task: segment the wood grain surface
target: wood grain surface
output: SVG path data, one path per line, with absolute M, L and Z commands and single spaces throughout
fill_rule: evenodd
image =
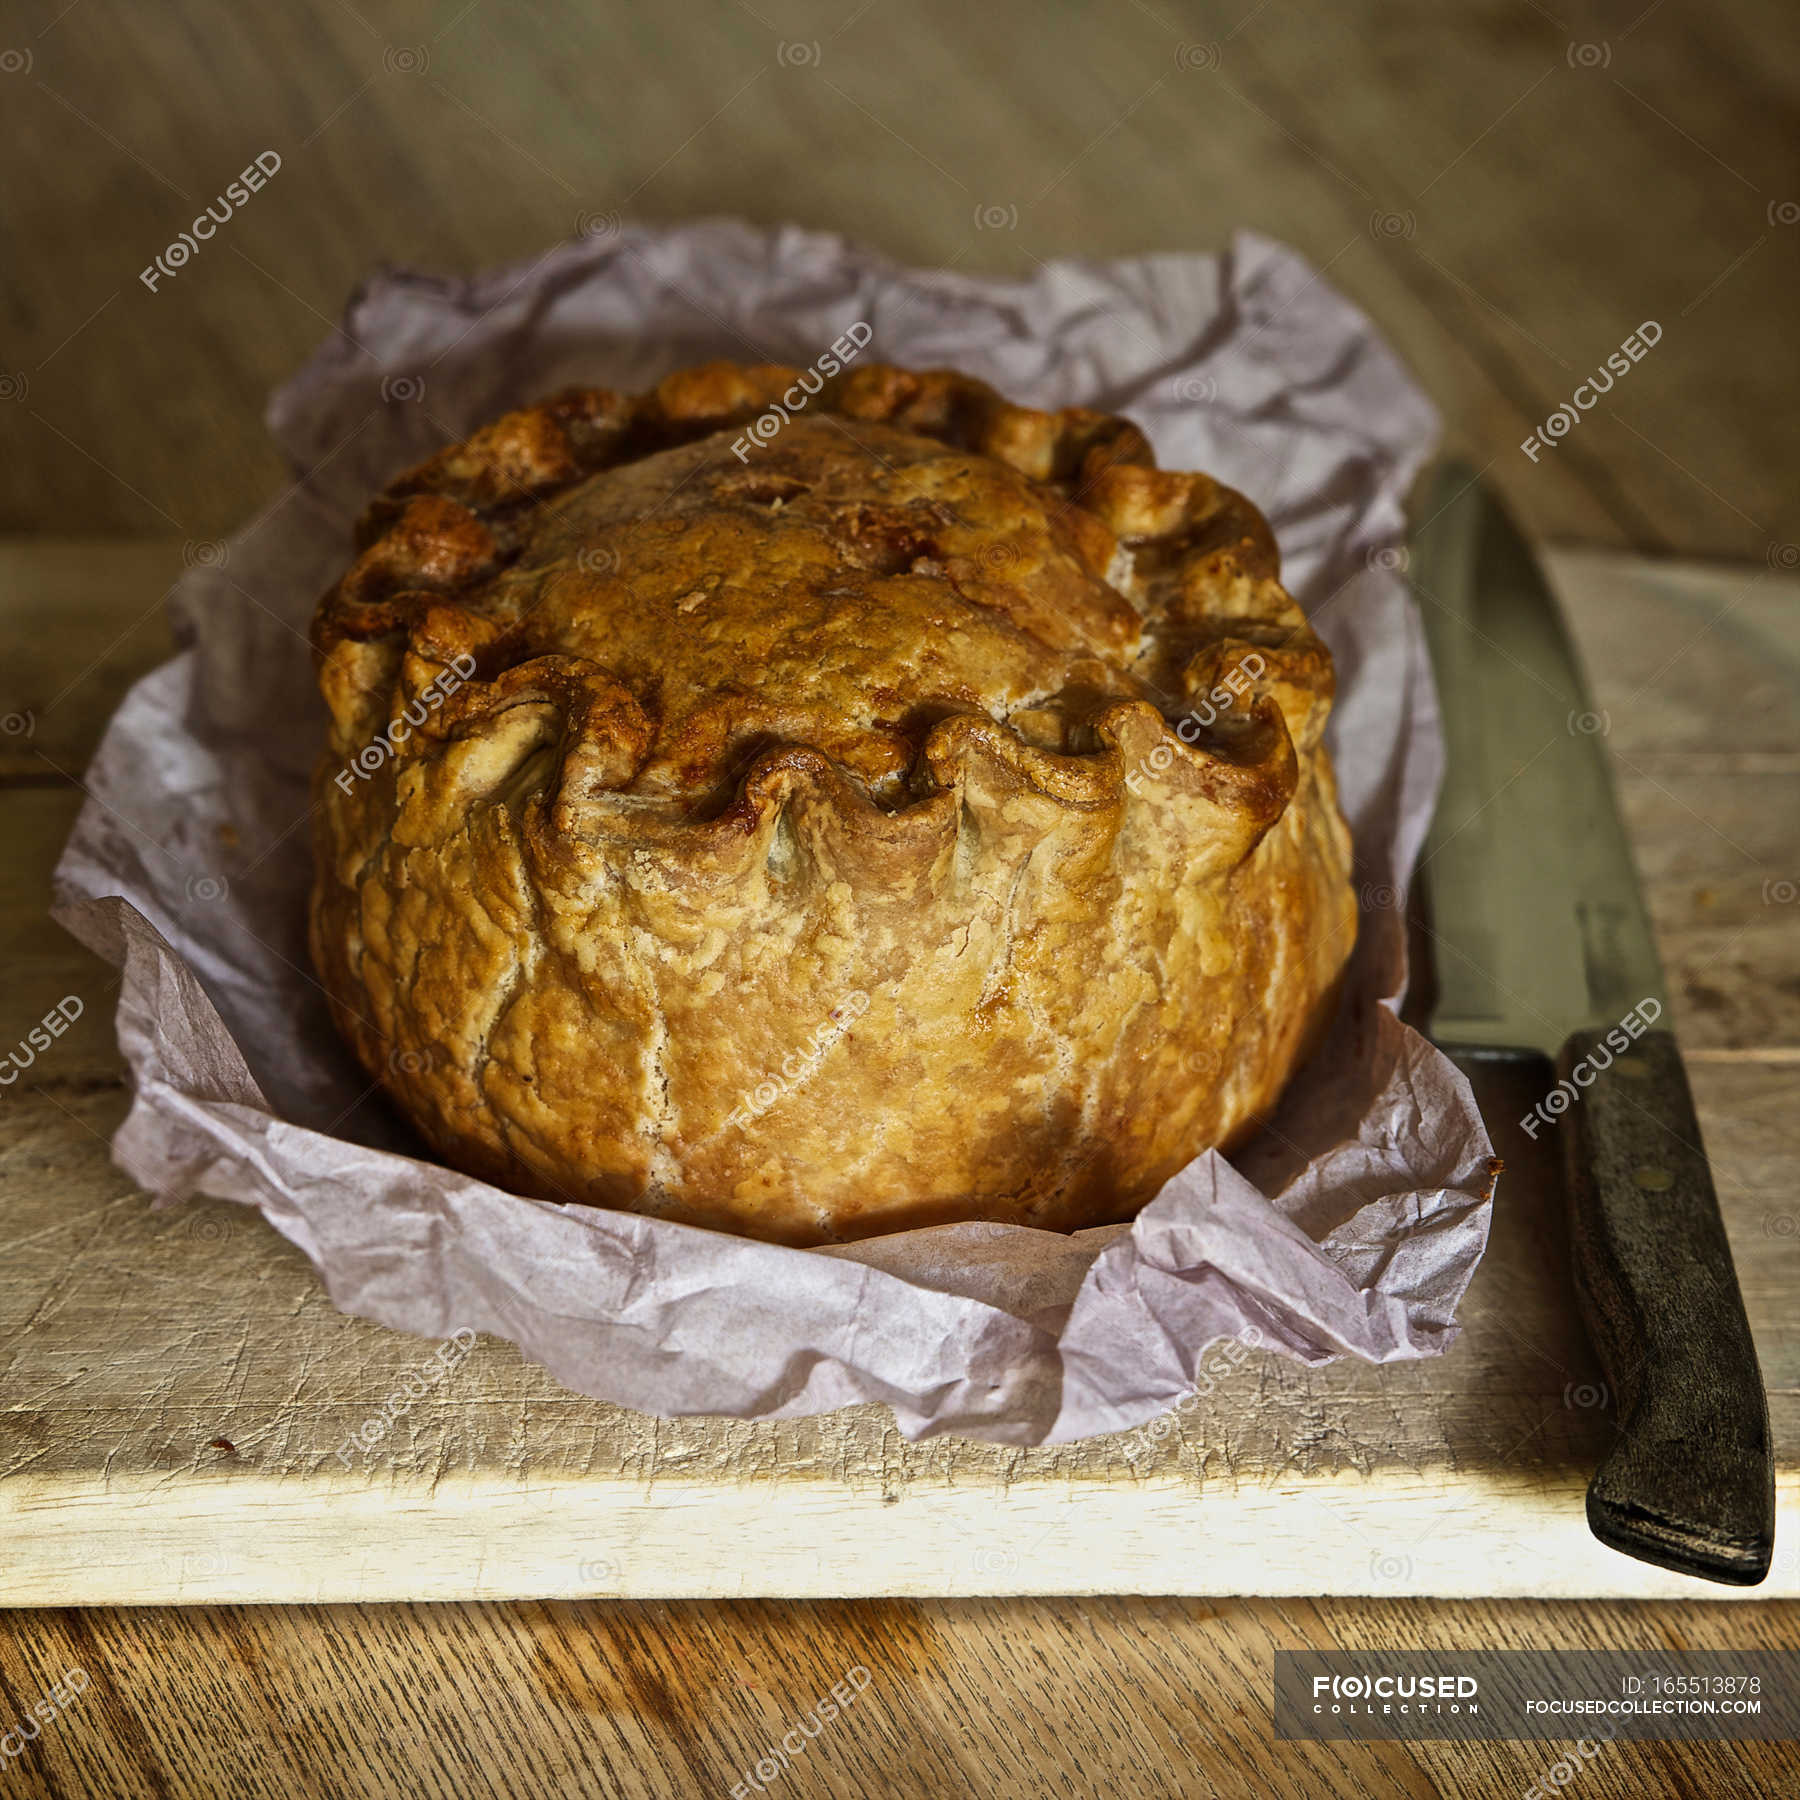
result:
M 218 0 L 20 0 L 0 33 L 10 172 L 0 224 L 7 293 L 0 353 L 0 529 L 219 538 L 277 492 L 285 474 L 259 425 L 263 396 L 333 329 L 353 286 L 382 261 L 457 273 L 522 257 L 618 215 L 658 222 L 719 213 L 840 231 L 915 263 L 1028 275 L 1052 258 L 1214 248 L 1245 227 L 1293 243 L 1373 316 L 1444 410 L 1452 445 L 1484 466 L 1537 536 L 1761 560 L 1771 545 L 1800 543 L 1800 421 L 1787 319 L 1800 265 L 1800 12 L 1782 0 L 1464 0 L 1288 1 L 1159 0 L 1050 8 L 1025 0 L 707 0 L 644 8 L 622 0 L 297 0 L 260 8 Z M 1645 320 L 1662 325 L 1660 344 L 1534 463 L 1519 446 Z M 272 150 L 280 169 L 169 277 L 153 263 L 256 156 Z
M 0 1416 L 0 1604 L 628 1596 L 1082 1593 L 1685 1596 L 1694 1584 L 1602 1548 L 1587 1531 L 1581 1496 L 1613 1433 L 1613 1405 L 1574 1308 L 1554 1155 L 1512 1130 L 1499 1140 L 1510 1167 L 1487 1263 L 1463 1308 L 1463 1337 L 1445 1358 L 1376 1370 L 1350 1360 L 1315 1371 L 1262 1355 L 1149 1430 L 1027 1451 L 950 1438 L 909 1444 L 877 1406 L 780 1423 L 654 1419 L 570 1393 L 504 1342 L 484 1340 L 369 1449 L 338 1453 L 435 1346 L 335 1312 L 305 1257 L 243 1207 L 209 1201 L 153 1213 L 108 1164 L 105 1139 L 123 1111 L 116 1091 L 48 1088 L 14 1098 L 0 1126 L 10 1256 L 0 1266 L 0 1325 L 11 1404 Z M 1702 1117 L 1709 1140 L 1742 1138 L 1744 1114 L 1774 1121 L 1773 1153 L 1720 1174 L 1721 1202 L 1736 1234 L 1775 1420 L 1784 1546 L 1800 1533 L 1800 1367 L 1786 1332 L 1800 1280 L 1800 1238 L 1759 1236 L 1765 1188 L 1797 1162 L 1789 1073 L 1736 1066 L 1702 1070 Z M 1482 1089 L 1502 1121 L 1524 1113 L 1541 1090 L 1524 1074 Z M 1800 1595 L 1800 1564 L 1788 1553 L 1757 1595 Z
M 0 1638 L 0 1714 L 16 1715 L 73 1665 L 90 1676 L 86 1695 L 0 1778 L 21 1796 L 202 1796 L 249 1800 L 394 1794 L 428 1800 L 728 1796 L 747 1776 L 829 1687 L 857 1668 L 869 1671 L 862 1697 L 766 1785 L 784 1800 L 1136 1800 L 1140 1795 L 1225 1800 L 1400 1800 L 1521 1795 L 1569 1751 L 1569 1743 L 1303 1743 L 1272 1740 L 1271 1673 L 1276 1649 L 1409 1647 L 1800 1648 L 1800 1608 L 1666 1604 L 1101 1600 L 616 1603 L 94 1611 L 40 1615 Z M 1787 1800 L 1796 1790 L 1792 1744 L 1611 1743 L 1564 1791 L 1583 1800 Z

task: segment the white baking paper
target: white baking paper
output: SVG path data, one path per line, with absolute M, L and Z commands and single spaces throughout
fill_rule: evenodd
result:
M 202 550 L 171 598 L 181 654 L 136 685 L 108 728 L 58 874 L 58 917 L 124 971 L 116 1023 L 136 1099 L 113 1144 L 117 1163 L 164 1204 L 200 1192 L 253 1205 L 312 1260 L 337 1307 L 433 1339 L 467 1325 L 514 1341 L 571 1388 L 652 1413 L 775 1418 L 885 1401 L 909 1438 L 951 1432 L 1024 1445 L 1134 1427 L 1191 1392 L 1206 1345 L 1235 1334 L 1311 1363 L 1348 1355 L 1378 1362 L 1440 1353 L 1488 1236 L 1492 1152 L 1464 1078 L 1395 1015 L 1406 970 L 1400 905 L 1434 799 L 1442 750 L 1421 628 L 1398 573 L 1404 491 L 1435 438 L 1434 412 L 1366 321 L 1292 251 L 1246 234 L 1222 254 L 1057 263 L 1020 282 L 906 269 L 827 235 L 713 222 L 663 231 L 627 226 L 469 281 L 383 271 L 353 297 L 342 328 L 273 399 L 268 418 L 297 482 L 219 553 Z M 1062 1235 L 1012 1226 L 942 1226 L 819 1251 L 781 1248 L 640 1216 L 518 1198 L 428 1161 L 335 1037 L 308 963 L 302 918 L 311 872 L 307 780 L 326 728 L 304 637 L 316 600 L 347 563 L 352 518 L 383 479 L 500 411 L 570 382 L 640 389 L 678 366 L 717 356 L 803 365 L 858 319 L 875 329 L 869 356 L 913 366 L 957 365 L 1036 407 L 1078 403 L 1128 414 L 1147 431 L 1164 466 L 1209 470 L 1254 498 L 1276 528 L 1288 581 L 1337 657 L 1339 692 L 1331 738 L 1364 901 L 1359 941 L 1336 1029 L 1258 1141 L 1230 1162 L 1208 1153 L 1177 1176 L 1132 1224 Z

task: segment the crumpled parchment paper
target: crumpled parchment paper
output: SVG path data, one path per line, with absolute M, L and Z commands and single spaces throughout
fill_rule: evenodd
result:
M 268 423 L 298 472 L 296 483 L 226 546 L 202 546 L 171 599 L 181 653 L 135 686 L 108 728 L 58 874 L 58 918 L 124 971 L 116 1021 L 136 1100 L 113 1145 L 118 1165 L 166 1204 L 198 1192 L 251 1204 L 310 1257 L 338 1308 L 431 1338 L 468 1326 L 513 1340 L 571 1388 L 652 1413 L 787 1417 L 885 1401 L 909 1438 L 949 1432 L 1025 1445 L 1134 1427 L 1190 1392 L 1207 1344 L 1234 1335 L 1312 1363 L 1348 1354 L 1378 1362 L 1439 1353 L 1488 1236 L 1491 1149 L 1464 1078 L 1394 1013 L 1406 977 L 1401 902 L 1434 799 L 1442 751 L 1426 651 L 1399 569 L 1405 489 L 1435 438 L 1435 414 L 1363 317 L 1290 250 L 1246 234 L 1222 254 L 1056 263 L 1021 282 L 906 269 L 824 234 L 712 222 L 669 230 L 623 226 L 468 281 L 382 271 L 353 298 L 341 329 L 272 400 Z M 1360 937 L 1337 1026 L 1260 1138 L 1230 1162 L 1207 1153 L 1174 1178 L 1133 1224 L 1063 1235 L 1010 1226 L 941 1226 L 824 1250 L 785 1249 L 640 1216 L 518 1198 L 430 1162 L 336 1039 L 308 963 L 303 920 L 310 870 L 307 777 L 325 732 L 304 635 L 317 598 L 347 563 L 351 519 L 385 477 L 508 407 L 572 381 L 639 389 L 680 365 L 716 356 L 806 364 L 856 320 L 874 327 L 868 356 L 915 366 L 955 364 L 1036 407 L 1080 403 L 1128 414 L 1147 431 L 1164 466 L 1206 469 L 1249 494 L 1275 526 L 1287 577 L 1337 658 L 1339 693 L 1330 733 L 1363 901 Z

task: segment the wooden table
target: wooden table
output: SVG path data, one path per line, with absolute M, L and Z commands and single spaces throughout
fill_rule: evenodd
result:
M 189 545 L 224 535 L 275 493 L 283 475 L 258 424 L 262 397 L 329 329 L 350 286 L 380 258 L 454 270 L 536 253 L 587 215 L 787 217 L 871 240 L 906 260 L 1026 273 L 1046 257 L 1210 246 L 1247 224 L 1298 245 L 1380 323 L 1444 409 L 1449 443 L 1471 454 L 1541 537 L 1743 561 L 1741 572 L 1565 562 L 1558 570 L 1599 689 L 1707 1131 L 1778 1405 L 1797 1388 L 1794 1067 L 1800 1056 L 1794 779 L 1800 768 L 1791 619 L 1800 424 L 1787 322 L 1799 248 L 1792 161 L 1796 15 L 1773 0 L 1649 6 L 1564 18 L 1558 4 L 1239 6 L 1228 16 L 1177 0 L 1047 14 L 1036 6 L 719 0 L 668 17 L 622 5 L 314 4 L 259 10 L 180 0 L 149 14 L 118 0 L 41 0 L 0 46 L 14 174 L 0 229 L 10 299 L 0 365 L 0 530 L 171 535 L 175 542 L 16 546 L 0 557 L 0 716 L 31 708 L 35 732 L 0 733 L 0 937 L 8 976 L 0 1040 L 68 992 L 103 993 L 102 969 L 41 918 L 44 879 L 99 725 L 129 679 L 167 652 L 155 598 Z M 1552 1759 L 1533 1745 L 1272 1746 L 1268 1713 L 1274 1648 L 1340 1645 L 1800 1646 L 1796 1608 L 1758 1603 L 1143 1599 L 626 1602 L 29 1612 L 0 1621 L 0 1727 L 76 1663 L 93 1678 L 81 1702 L 0 1780 L 31 1794 L 722 1793 L 846 1670 L 870 1669 L 866 1699 L 774 1791 L 847 1795 L 1518 1794 Z M 1785 1747 L 1615 1746 L 1580 1776 L 1582 1795 L 1786 1794 L 1795 1780 Z M 33 1104 L 54 1119 L 115 1106 L 119 1069 L 98 1004 L 62 1043 Z M 258 151 L 275 148 L 283 167 L 189 266 L 151 292 L 137 275 Z M 1645 317 L 1664 340 L 1557 448 L 1531 461 L 1519 443 Z M 0 1139 L 10 1183 L 44 1184 L 94 1151 L 81 1124 Z M 1696 671 L 1721 640 L 1758 653 L 1764 679 L 1724 689 Z M 1664 583 L 1675 636 L 1642 633 L 1644 583 Z
M 1607 1557 L 1580 1530 L 1579 1478 L 1605 1435 L 1601 1415 L 1556 1393 L 1598 1380 L 1573 1320 L 1541 1278 L 1557 1234 L 1521 1136 L 1514 1177 L 1454 1360 L 1384 1375 L 1285 1376 L 1185 1420 L 1169 1456 L 1221 1506 L 1264 1504 L 1273 1535 L 1307 1484 L 1259 1494 L 1212 1468 L 1219 1455 L 1352 1483 L 1334 1490 L 1353 1581 L 1400 1597 L 1341 1601 L 1124 1598 L 536 1603 L 12 1613 L 0 1631 L 0 1713 L 20 1714 L 71 1664 L 94 1677 L 82 1703 L 11 1774 L 27 1791 L 326 1792 L 690 1792 L 725 1791 L 818 1695 L 859 1665 L 871 1671 L 865 1701 L 790 1779 L 799 1794 L 1353 1792 L 1517 1791 L 1553 1758 L 1535 1745 L 1269 1746 L 1270 1659 L 1274 1647 L 1615 1645 L 1800 1646 L 1800 1606 L 1762 1601 L 1508 1602 L 1481 1593 L 1575 1591 Z M 0 1159 L 15 1272 L 66 1219 L 84 1241 L 4 1353 L 21 1393 L 0 1424 L 1 1482 L 28 1491 L 42 1459 L 79 1467 L 44 1373 L 60 1355 L 77 1394 L 112 1392 L 85 1379 L 116 1336 L 126 1394 L 86 1424 L 96 1495 L 122 1461 L 166 1469 L 165 1485 L 241 1457 L 296 1485 L 327 1456 L 189 1303 L 147 1300 L 164 1269 L 217 1269 L 219 1303 L 246 1267 L 309 1341 L 308 1367 L 368 1367 L 375 1391 L 416 1344 L 330 1313 L 299 1254 L 218 1202 L 153 1219 L 104 1159 L 120 1078 L 106 1013 L 111 973 L 43 918 L 48 871 L 80 796 L 72 780 L 124 685 L 168 650 L 154 600 L 182 560 L 178 544 L 22 544 L 0 549 L 10 700 L 34 725 L 1 744 L 0 799 L 13 846 L 0 923 L 13 978 L 4 1031 L 76 992 L 89 1009 L 0 1114 Z M 1792 1211 L 1800 1132 L 1791 1102 L 1800 1033 L 1793 906 L 1776 870 L 1800 867 L 1800 821 L 1788 799 L 1800 762 L 1790 668 L 1800 661 L 1800 579 L 1578 553 L 1551 562 L 1597 681 L 1771 1394 L 1786 1491 L 1800 1474 L 1800 1245 Z M 823 1543 L 834 1505 L 992 1489 L 997 1463 L 1021 1500 L 951 1578 L 974 1588 L 1080 1587 L 1070 1568 L 1111 1551 L 1054 1535 L 1042 1497 L 1106 1467 L 1106 1443 L 1022 1454 L 953 1443 L 907 1447 L 868 1410 L 790 1429 L 782 1483 L 813 1481 Z M 136 1558 L 97 1538 L 92 1582 L 77 1565 L 58 1578 L 80 1595 L 238 1592 L 259 1547 L 222 1527 L 171 1538 L 151 1483 Z M 1584 1776 L 1590 1792 L 1647 1793 L 1676 1772 L 1715 1791 L 1780 1793 L 1781 1747 L 1616 1746 Z M 668 1591 L 679 1539 L 614 1570 L 570 1511 L 566 1553 L 546 1562 L 542 1591 Z M 203 1415 L 171 1417 L 161 1377 L 130 1355 L 160 1312 L 221 1368 Z M 566 1408 L 546 1376 L 535 1382 L 538 1459 L 630 1444 L 591 1402 Z M 747 1448 L 695 1421 L 639 1446 L 678 1507 L 684 1460 L 724 1470 Z M 1490 1460 L 1495 1431 L 1508 1439 L 1516 1491 L 1461 1519 L 1443 1510 L 1458 1461 Z M 1410 1486 L 1436 1504 L 1429 1555 L 1412 1543 L 1371 1561 L 1380 1494 Z M 1186 1567 L 1165 1532 L 1144 1587 L 1268 1590 L 1271 1566 Z M 343 1592 L 437 1592 L 425 1569 L 368 1570 Z M 489 1408 L 502 1423 L 525 1372 L 497 1346 Z M 470 1438 L 461 1421 L 394 1464 L 396 1478 Z M 108 1275 L 110 1241 L 141 1271 L 142 1302 Z M 1475 1598 L 1418 1600 L 1445 1571 Z M 1784 1537 L 1775 1580 L 1791 1593 L 1800 1565 Z M 1560 1510 L 1566 1530 L 1540 1540 L 1523 1523 Z M 1203 1497 L 1189 1562 L 1209 1555 Z M 1709 748 L 1735 708 L 1736 747 Z M 42 1348 L 46 1320 L 72 1322 Z

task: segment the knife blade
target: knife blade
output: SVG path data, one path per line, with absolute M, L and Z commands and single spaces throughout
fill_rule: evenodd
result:
M 1408 561 L 1437 680 L 1447 755 L 1446 777 L 1422 860 L 1437 989 L 1430 1035 L 1453 1055 L 1545 1057 L 1545 1096 L 1518 1124 L 1531 1138 L 1561 1137 L 1576 1287 L 1586 1324 L 1618 1404 L 1619 1437 L 1587 1490 L 1588 1524 L 1602 1543 L 1642 1560 L 1714 1581 L 1753 1586 L 1767 1575 L 1774 1542 L 1774 1473 L 1766 1396 L 1683 1066 L 1670 1029 L 1663 975 L 1603 748 L 1607 720 L 1595 711 L 1559 611 L 1523 537 L 1470 468 L 1445 463 L 1427 488 Z

